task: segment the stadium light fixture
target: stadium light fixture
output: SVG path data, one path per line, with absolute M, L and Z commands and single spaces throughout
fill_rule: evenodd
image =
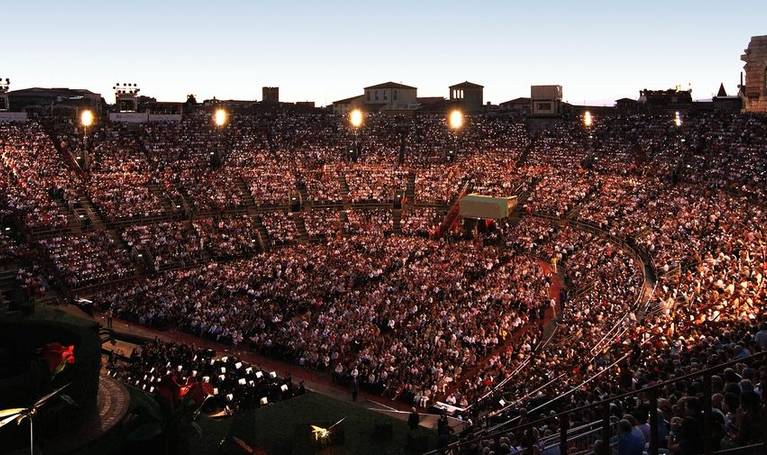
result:
M 462 128 L 464 121 L 464 114 L 460 110 L 456 109 L 450 112 L 448 118 L 448 124 L 451 130 L 456 130 Z
M 676 111 L 675 114 L 674 119 L 674 123 L 677 127 L 681 127 L 682 123 L 682 121 L 681 116 L 679 111 Z
M 360 109 L 355 109 L 350 112 L 349 119 L 350 123 L 354 128 L 358 128 L 362 126 L 364 119 L 364 115 Z
M 86 128 L 90 127 L 93 123 L 95 118 L 93 112 L 90 110 L 85 109 L 87 110 L 82 111 L 80 118 L 81 125 Z
M 585 127 L 590 128 L 593 124 L 593 117 L 590 111 L 586 111 L 583 115 L 583 123 Z
M 214 121 L 217 127 L 224 127 L 227 122 L 228 118 L 228 114 L 226 110 L 222 108 L 220 108 L 215 111 L 214 116 Z

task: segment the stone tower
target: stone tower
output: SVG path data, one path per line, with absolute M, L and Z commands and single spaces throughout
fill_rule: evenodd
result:
M 744 67 L 746 75 L 745 83 L 741 87 L 741 94 L 743 98 L 743 107 L 745 112 L 756 112 L 767 113 L 767 35 L 752 37 L 748 47 L 744 52 L 741 58 L 745 63 Z

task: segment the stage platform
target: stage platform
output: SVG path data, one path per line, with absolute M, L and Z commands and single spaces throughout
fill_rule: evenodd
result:
M 100 438 L 119 424 L 128 412 L 130 404 L 130 395 L 125 386 L 102 372 L 99 379 L 99 388 L 97 398 L 98 413 L 89 418 L 77 431 L 63 435 L 55 440 L 49 440 L 44 442 L 45 453 L 55 455 L 69 453 L 84 447 Z

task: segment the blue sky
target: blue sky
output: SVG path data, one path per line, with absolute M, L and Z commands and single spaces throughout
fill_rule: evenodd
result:
M 723 81 L 729 93 L 735 93 L 742 64 L 739 58 L 752 35 L 767 35 L 767 0 L 744 0 L 736 2 L 646 0 L 642 2 L 596 1 L 576 2 L 554 1 L 543 2 L 422 0 L 378 2 L 221 0 L 208 2 L 168 0 L 115 2 L 84 0 L 63 1 L 7 0 L 0 11 L 2 27 L 0 77 L 11 77 L 13 89 L 35 86 L 65 86 L 95 90 L 111 101 L 114 82 L 139 82 L 143 93 L 167 101 L 183 100 L 188 92 L 203 98 L 261 99 L 261 85 L 279 85 L 283 101 L 316 100 L 320 105 L 361 93 L 363 86 L 391 80 L 417 86 L 419 96 L 447 96 L 447 85 L 465 80 L 485 85 L 485 99 L 496 103 L 528 94 L 530 84 L 561 83 L 566 101 L 605 104 L 624 96 L 636 98 L 640 89 L 692 85 L 694 99 L 709 98 Z

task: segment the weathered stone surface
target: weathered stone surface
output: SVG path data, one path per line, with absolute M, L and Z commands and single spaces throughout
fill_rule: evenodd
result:
M 767 35 L 752 37 L 748 47 L 744 52 L 740 59 L 744 61 L 745 78 L 743 90 L 744 101 L 743 105 L 746 112 L 758 112 L 767 113 Z

